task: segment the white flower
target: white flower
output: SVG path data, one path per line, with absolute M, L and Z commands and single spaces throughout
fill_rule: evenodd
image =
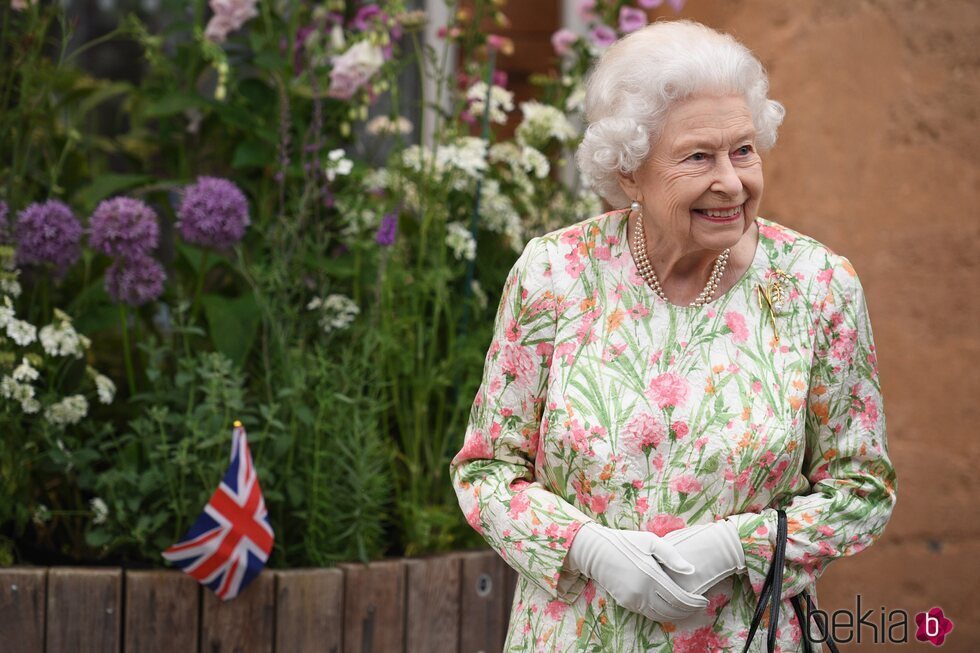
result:
M 523 249 L 523 228 L 520 218 L 511 201 L 506 195 L 502 193 L 498 182 L 493 179 L 486 179 L 483 184 L 480 205 L 480 217 L 482 222 L 489 230 L 506 235 L 512 247 L 519 252 Z
M 40 340 L 43 348 L 47 354 L 54 356 L 73 356 L 80 359 L 91 343 L 88 338 L 76 332 L 71 323 L 71 318 L 58 308 L 54 309 L 55 317 L 54 321 L 40 330 Z
M 21 404 L 21 408 L 24 413 L 29 414 L 34 414 L 40 411 L 40 402 L 34 398 L 30 397 L 22 399 Z
M 481 310 L 485 310 L 488 305 L 488 297 L 477 279 L 471 280 L 471 288 L 474 295 Z
M 21 346 L 26 346 L 34 342 L 37 338 L 37 331 L 35 326 L 25 321 L 14 319 L 10 319 L 6 325 L 6 331 L 8 336 L 17 344 Z
M 41 526 L 51 519 L 51 513 L 49 508 L 43 504 L 39 504 L 35 509 L 32 516 L 32 520 L 36 525 Z
M 92 520 L 94 524 L 101 524 L 105 522 L 108 516 L 108 508 L 103 499 L 97 497 L 90 500 L 90 506 L 93 513 L 93 518 Z
M 14 318 L 16 314 L 11 300 L 9 296 L 3 296 L 3 304 L 0 308 L 0 329 L 5 329 Z
M 521 151 L 521 162 L 525 170 L 540 179 L 546 177 L 550 171 L 550 164 L 546 156 L 535 148 L 528 146 L 524 146 Z
M 379 135 L 406 135 L 412 132 L 413 126 L 411 122 L 400 115 L 394 122 L 387 116 L 383 115 L 379 115 L 367 122 L 365 128 L 368 134 L 376 136 Z
M 49 406 L 45 409 L 44 416 L 47 421 L 56 426 L 64 426 L 77 423 L 88 413 L 88 403 L 83 395 L 73 395 L 67 397 L 56 403 Z
M 101 374 L 97 374 L 94 379 L 96 385 L 98 398 L 101 403 L 106 404 L 112 403 L 116 391 L 116 387 L 112 380 Z
M 29 361 L 24 357 L 21 364 L 14 370 L 12 376 L 15 381 L 25 381 L 29 382 L 37 379 L 39 375 L 38 371 L 32 367 Z
M 446 245 L 452 249 L 454 257 L 458 260 L 466 260 L 470 261 L 475 259 L 476 251 L 476 242 L 469 230 L 461 222 L 452 222 L 447 225 Z
M 450 175 L 454 175 L 451 182 L 454 189 L 465 190 L 469 187 L 471 181 L 481 178 L 487 167 L 488 142 L 478 137 L 463 137 L 452 143 L 440 146 L 435 150 L 434 159 L 432 150 L 415 145 L 406 148 L 402 153 L 402 162 L 407 168 L 419 172 L 431 172 L 440 178 Z
M 545 146 L 551 139 L 555 139 L 562 143 L 576 138 L 578 132 L 561 111 L 552 106 L 534 101 L 522 102 L 520 106 L 524 117 L 515 134 L 517 141 L 523 145 L 529 145 L 539 149 Z
M 565 108 L 569 113 L 578 113 L 584 111 L 584 103 L 586 95 L 585 85 L 580 83 L 575 86 L 566 101 Z
M 325 299 L 315 298 L 307 305 L 308 310 L 320 310 L 320 316 L 318 322 L 326 333 L 343 329 L 350 325 L 360 312 L 358 305 L 349 297 L 338 294 L 330 294 Z
M 20 383 L 10 376 L 4 376 L 0 381 L 0 396 L 20 403 L 22 411 L 29 414 L 36 413 L 40 408 L 39 402 L 34 398 L 35 392 L 35 388 L 28 383 Z
M 325 167 L 325 171 L 328 181 L 332 182 L 338 176 L 344 176 L 349 175 L 353 168 L 353 161 L 345 157 L 345 151 L 339 148 L 328 152 L 328 161 Z
M 494 123 L 503 124 L 507 122 L 506 112 L 513 111 L 514 107 L 513 98 L 513 93 L 500 86 L 492 85 L 490 89 L 490 103 L 489 120 Z M 474 84 L 467 90 L 466 97 L 469 104 L 468 109 L 470 115 L 481 119 L 484 114 L 487 95 L 487 83 L 480 81 Z
M 14 273 L 3 273 L 0 277 L 0 292 L 13 297 L 18 297 L 22 294 L 22 289 L 17 277 L 19 271 L 15 269 Z

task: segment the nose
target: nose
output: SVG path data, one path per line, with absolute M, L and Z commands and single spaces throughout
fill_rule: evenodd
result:
M 743 185 L 737 171 L 733 165 L 729 157 L 726 156 L 716 157 L 717 163 L 714 170 L 714 179 L 711 185 L 711 190 L 720 193 L 733 197 L 739 196 L 743 190 Z

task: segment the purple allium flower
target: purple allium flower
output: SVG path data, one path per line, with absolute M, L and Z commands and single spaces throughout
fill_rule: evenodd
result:
M 117 259 L 105 272 L 105 288 L 110 297 L 117 303 L 123 303 L 133 306 L 140 306 L 159 297 L 163 292 L 166 275 L 164 270 L 160 263 L 148 255 L 141 255 L 133 259 Z
M 613 28 L 604 24 L 597 25 L 591 32 L 590 36 L 593 43 L 597 46 L 603 48 L 611 45 L 617 40 L 617 34 Z
M 383 218 L 376 235 L 376 242 L 382 246 L 389 246 L 393 244 L 395 239 L 397 228 L 397 214 L 393 213 L 388 213 Z
M 188 243 L 222 249 L 233 245 L 242 239 L 246 228 L 250 223 L 247 200 L 243 192 L 230 180 L 212 177 L 199 177 L 196 183 L 184 189 L 183 198 L 178 211 L 177 227 L 183 239 Z
M 60 277 L 80 257 L 80 243 L 83 231 L 81 225 L 68 206 L 57 200 L 50 200 L 44 203 L 33 203 L 18 214 L 15 232 L 17 243 L 17 263 L 22 264 L 49 264 L 53 266 Z
M 658 7 L 662 4 L 663 0 L 638 0 L 638 5 L 642 8 L 646 9 L 650 9 Z
M 620 9 L 619 16 L 619 29 L 624 33 L 630 33 L 640 29 L 647 24 L 647 17 L 644 11 L 630 7 L 625 6 Z
M 377 18 L 384 19 L 386 16 L 376 4 L 369 4 L 360 8 L 350 25 L 357 31 L 365 31 L 370 29 L 372 21 Z
M 149 206 L 140 200 L 124 197 L 118 197 L 100 202 L 89 220 L 89 245 L 94 249 L 110 256 L 134 259 L 142 255 L 147 255 L 157 247 L 159 239 L 159 228 L 157 215 Z

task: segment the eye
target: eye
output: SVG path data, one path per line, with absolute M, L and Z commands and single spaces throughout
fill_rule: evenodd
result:
M 735 156 L 747 156 L 752 153 L 753 149 L 751 145 L 744 145 L 735 150 Z
M 695 152 L 687 158 L 690 160 L 696 162 L 702 162 L 707 160 L 707 154 L 703 152 Z

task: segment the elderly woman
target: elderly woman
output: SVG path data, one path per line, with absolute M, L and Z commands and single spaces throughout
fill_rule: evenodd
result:
M 832 560 L 860 552 L 882 534 L 896 500 L 896 475 L 889 459 L 875 350 L 862 286 L 848 260 L 811 238 L 757 215 L 763 191 L 762 153 L 773 145 L 785 110 L 767 97 L 768 81 L 760 62 L 733 38 L 692 22 L 655 23 L 622 39 L 607 50 L 590 77 L 586 102 L 589 125 L 577 157 L 581 169 L 615 210 L 530 240 L 506 281 L 481 385 L 472 408 L 464 445 L 450 465 L 454 484 L 465 517 L 519 574 L 506 645 L 507 651 L 740 651 L 774 550 L 777 509 L 785 509 L 789 519 L 782 601 L 806 590 L 815 597 L 815 581 Z M 782 604 L 777 642 L 782 651 L 802 651 L 800 627 L 789 604 Z

